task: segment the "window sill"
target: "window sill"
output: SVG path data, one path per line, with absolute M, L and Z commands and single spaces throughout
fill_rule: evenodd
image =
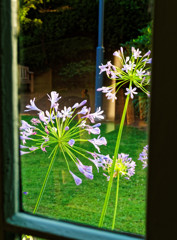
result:
M 131 234 L 119 233 L 103 230 L 104 229 L 93 228 L 89 226 L 80 225 L 72 223 L 57 221 L 54 220 L 36 216 L 20 212 L 22 213 L 17 213 L 10 218 L 7 219 L 6 230 L 24 233 L 36 236 L 52 239 L 69 239 L 88 240 L 92 239 L 93 240 L 130 240 L 136 240 L 143 239 L 145 237 Z

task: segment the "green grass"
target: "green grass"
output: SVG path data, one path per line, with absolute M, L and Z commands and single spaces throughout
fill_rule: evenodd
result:
M 82 178 L 83 182 L 80 186 L 76 186 L 72 177 L 68 171 L 65 161 L 60 153 L 57 156 L 42 199 L 37 214 L 43 215 L 57 219 L 74 221 L 95 226 L 98 226 L 99 219 L 101 214 L 108 183 L 103 175 L 101 168 L 99 174 L 93 164 L 94 174 L 94 179 L 92 180 L 87 179 L 82 175 L 71 161 L 69 162 L 71 170 L 78 176 Z M 133 127 L 125 126 L 123 132 L 122 139 L 119 152 L 128 153 L 136 163 L 136 174 L 129 180 L 121 178 L 119 192 L 119 199 L 116 223 L 115 226 L 116 230 L 141 234 L 145 235 L 146 181 L 146 169 L 143 170 L 141 162 L 137 160 L 139 156 L 139 154 L 147 143 L 147 132 Z M 46 173 L 50 162 L 49 155 L 51 151 L 48 147 L 46 154 L 41 151 L 37 151 L 28 155 L 23 155 L 21 159 L 22 177 L 22 191 L 27 191 L 28 195 L 23 195 L 23 209 L 28 212 L 33 212 L 34 207 L 36 202 Z M 106 137 L 108 144 L 105 146 L 101 147 L 101 152 L 113 156 L 118 127 L 113 131 L 106 133 L 106 124 L 102 124 L 101 129 L 101 135 Z M 111 227 L 112 219 L 114 208 L 114 203 L 116 187 L 116 181 L 114 181 L 107 213 L 105 218 L 104 227 L 110 229 Z M 31 117 L 29 116 L 22 116 L 27 122 Z M 87 165 L 92 165 L 92 163 L 87 161 Z M 88 144 L 89 151 L 91 149 L 90 144 Z

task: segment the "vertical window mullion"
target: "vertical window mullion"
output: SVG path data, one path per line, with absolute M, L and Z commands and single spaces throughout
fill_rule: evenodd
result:
M 150 133 L 149 172 L 148 176 L 147 221 L 147 240 L 168 239 L 177 239 L 177 231 L 176 227 L 177 223 L 176 217 L 177 211 L 177 199 L 176 195 L 177 187 L 177 176 L 176 172 L 177 166 L 176 152 L 177 146 L 177 100 L 176 96 L 177 82 L 176 72 L 177 64 L 177 1 L 175 0 L 170 1 L 166 0 L 155 0 L 153 44 L 152 79 L 151 110 Z
M 17 100 L 18 96 L 17 91 L 17 34 L 17 21 L 16 12 L 17 0 L 1 0 L 0 11 L 0 17 L 1 37 L 0 41 L 1 55 L 0 90 L 0 135 L 0 177 L 1 175 L 0 200 L 1 205 L 0 214 L 0 219 L 1 227 L 4 228 L 6 224 L 6 219 L 11 216 L 15 214 L 19 209 L 19 191 L 19 187 L 18 160 L 19 162 L 18 155 L 18 121 Z M 6 235 L 2 229 L 1 234 L 2 239 L 12 239 L 16 236 L 14 234 L 6 233 Z

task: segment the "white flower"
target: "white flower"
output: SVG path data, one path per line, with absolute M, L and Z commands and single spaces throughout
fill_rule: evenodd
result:
M 92 143 L 98 151 L 100 154 L 100 148 L 97 146 L 106 145 L 107 145 L 107 141 L 106 141 L 105 137 L 101 137 L 101 139 L 99 135 L 97 139 L 95 138 L 94 138 L 90 140 L 87 140 Z
M 97 112 L 93 113 L 93 117 L 99 120 L 104 119 L 104 116 L 102 115 L 104 111 L 100 109 L 102 108 L 100 107 L 95 111 Z
M 141 54 L 141 50 L 140 52 L 138 48 L 137 51 L 133 46 L 132 48 L 132 52 L 135 59 L 139 58 L 137 57 L 143 57 L 139 54 Z
M 120 49 L 119 51 L 116 51 L 112 54 L 115 56 L 120 58 L 121 60 L 122 58 L 120 53 Z
M 70 107 L 66 108 L 68 107 L 64 106 L 64 110 L 61 110 L 62 115 L 63 117 L 63 121 L 65 121 L 67 117 L 70 118 L 71 118 L 73 112 L 71 110 L 73 109 Z
M 125 62 L 127 63 L 130 59 L 129 55 L 128 57 L 127 55 Z
M 111 98 L 113 103 L 115 99 L 116 100 L 117 99 L 116 94 L 117 93 L 113 93 L 109 92 L 106 94 L 106 96 L 109 101 Z
M 118 78 L 115 72 L 111 71 L 111 73 L 110 71 L 111 77 L 109 78 L 114 79 Z
M 107 93 L 112 91 L 113 89 L 113 87 L 105 87 L 103 86 L 102 88 L 98 88 L 97 91 L 102 91 L 103 93 Z
M 86 121 L 84 119 L 81 123 L 81 124 L 78 125 L 79 127 L 84 128 L 86 125 Z
M 123 65 L 123 66 L 122 70 L 127 72 L 127 74 L 129 70 L 130 71 L 134 69 L 136 65 L 137 64 L 132 63 L 134 62 L 129 61 L 129 64 L 127 64 Z
M 88 113 L 89 109 L 85 106 L 81 109 L 82 110 L 77 113 L 79 114 L 83 114 L 84 115 Z
M 26 108 L 29 108 L 26 110 L 24 110 L 25 112 L 34 110 L 35 111 L 40 111 L 38 112 L 42 111 L 40 109 L 36 107 L 35 102 L 35 98 L 32 100 L 31 98 L 30 103 L 32 105 L 26 105 Z
M 129 88 L 131 89 L 127 88 L 126 89 L 127 92 L 124 94 L 126 95 L 130 94 L 132 99 L 134 98 L 134 95 L 132 94 L 137 94 L 139 93 L 135 92 L 137 88 L 136 87 L 132 89 L 132 87 Z
M 22 126 L 21 125 L 20 130 L 25 130 L 29 128 L 33 129 L 36 127 L 32 126 L 25 121 L 23 120 L 21 120 Z
M 51 97 L 48 93 L 47 96 L 48 96 L 50 101 L 51 101 L 51 108 L 55 107 L 56 106 L 56 102 L 62 97 L 59 97 L 59 93 L 55 92 L 57 91 L 52 91 L 51 93 Z
M 42 110 L 39 114 L 39 119 L 46 124 L 48 124 L 48 120 L 47 122 L 48 119 L 45 115 L 43 111 Z
M 136 75 L 141 79 L 144 74 L 145 74 L 145 70 L 141 69 L 136 71 Z
M 87 100 L 83 100 L 79 105 L 79 103 L 75 103 L 72 108 L 78 108 L 86 104 L 87 102 Z
M 30 128 L 29 128 L 24 130 L 26 131 L 24 132 L 26 136 L 36 135 L 35 134 L 37 133 L 33 132 L 33 127 L 32 129 Z
M 100 73 L 98 74 L 100 74 L 105 71 L 107 71 L 107 64 L 105 65 L 101 64 L 103 65 L 99 66 L 100 70 Z

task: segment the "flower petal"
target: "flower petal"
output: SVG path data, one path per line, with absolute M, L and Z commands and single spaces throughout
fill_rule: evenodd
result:
M 76 184 L 76 185 L 80 185 L 82 183 L 82 179 L 78 177 L 73 173 L 70 171 L 69 170 L 70 173 L 73 177 Z

